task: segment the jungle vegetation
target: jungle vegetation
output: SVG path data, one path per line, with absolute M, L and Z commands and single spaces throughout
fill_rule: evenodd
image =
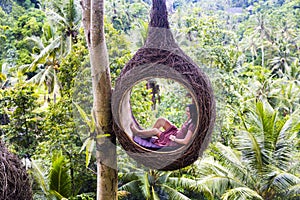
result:
M 279 200 L 284 199 L 295 200 L 300 198 L 300 31 L 300 0 L 175 0 L 168 2 L 169 20 L 174 37 L 180 46 L 207 74 L 213 84 L 217 107 L 217 119 L 210 146 L 196 163 L 183 169 L 166 172 L 149 169 L 132 160 L 118 144 L 118 198 L 131 200 L 138 199 L 212 199 L 233 200 L 248 199 Z M 0 0 L 0 136 L 11 152 L 19 156 L 24 162 L 30 175 L 34 199 L 65 199 L 79 200 L 95 199 L 96 183 L 96 169 L 94 153 L 95 127 L 91 113 L 92 103 L 92 87 L 88 51 L 81 22 L 82 18 L 79 0 Z M 143 45 L 147 34 L 151 0 L 106 0 L 105 5 L 105 34 L 109 58 L 112 87 L 121 70 L 137 49 Z M 180 125 L 187 100 L 183 89 L 172 81 L 160 80 L 154 82 L 154 87 L 147 87 L 147 83 L 142 82 L 135 87 L 132 97 L 133 113 L 140 123 L 150 127 L 153 119 L 164 113 Z M 155 91 L 156 86 L 162 89 Z

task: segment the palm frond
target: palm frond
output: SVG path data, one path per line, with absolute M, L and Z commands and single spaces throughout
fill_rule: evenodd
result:
M 168 180 L 169 176 L 173 173 L 171 172 L 160 172 L 159 175 L 159 182 L 164 183 Z
M 47 10 L 46 14 L 50 20 L 54 22 L 55 23 L 59 23 L 66 26 L 67 28 L 69 25 L 68 21 L 64 18 L 64 17 L 57 13 L 52 10 Z
M 274 148 L 274 141 L 273 141 L 275 137 L 274 136 L 275 120 L 276 122 L 277 113 L 266 100 L 258 100 L 256 104 L 256 113 L 260 120 L 262 125 L 262 132 L 264 136 L 264 148 L 268 150 L 273 150 Z
M 208 188 L 206 184 L 201 184 L 196 178 L 195 180 L 193 179 L 182 177 L 170 177 L 168 180 L 171 185 L 172 186 L 185 188 L 186 189 L 192 191 L 202 192 L 207 199 L 213 199 L 213 195 L 209 188 Z
M 284 133 L 289 133 L 288 136 L 288 138 L 295 139 L 291 137 L 295 135 L 294 134 L 299 132 L 300 130 L 300 123 L 299 118 L 300 112 L 300 108 L 296 110 L 295 110 L 291 116 L 290 117 L 288 124 L 287 124 L 285 128 L 285 125 L 283 130 L 286 132 Z M 300 90 L 300 87 L 299 88 Z
M 272 188 L 279 192 L 277 193 L 282 193 L 286 191 L 287 189 L 292 187 L 300 183 L 300 178 L 292 174 L 286 172 L 274 171 L 268 175 L 268 182 L 269 188 Z
M 55 27 L 48 23 L 46 23 L 43 27 L 43 35 L 45 38 L 47 42 L 48 45 L 49 42 L 47 41 L 51 41 L 51 39 L 53 39 L 55 35 Z
M 50 182 L 49 186 L 50 190 L 56 191 L 58 193 L 64 197 L 67 198 L 71 195 L 71 181 L 68 167 L 66 165 L 67 163 L 65 157 L 60 153 L 56 154 L 58 155 L 53 156 L 51 169 L 50 170 L 49 178 Z
M 45 73 L 46 69 L 41 69 L 37 74 L 30 79 L 25 82 L 27 82 L 36 84 L 40 85 L 41 82 L 42 84 L 41 80 Z
M 286 192 L 287 198 L 288 196 L 291 200 L 292 199 L 296 197 L 298 197 L 299 199 L 300 195 L 300 183 L 297 184 L 292 186 L 287 189 L 287 194 Z
M 263 200 L 263 199 L 257 192 L 246 187 L 238 187 L 229 190 L 224 193 L 221 198 L 223 200 L 241 200 L 254 199 L 258 199 Z
M 40 75 L 40 80 L 38 80 L 38 83 L 39 85 L 46 84 L 47 81 L 52 82 L 53 77 L 53 73 L 54 69 L 53 66 L 51 66 L 47 67 L 45 70 L 41 70 L 41 72 L 43 72 L 41 76 Z M 34 78 L 33 76 L 32 78 Z
M 237 178 L 235 179 L 239 179 L 241 183 L 242 182 L 249 185 L 255 185 L 256 180 L 253 179 L 251 173 L 248 168 L 242 160 L 240 155 L 240 152 L 238 152 L 231 148 L 220 143 L 216 143 L 216 145 L 212 145 L 212 147 L 216 153 L 219 161 L 224 164 L 232 176 Z
M 207 157 L 207 158 L 202 159 L 197 166 L 197 171 L 201 172 L 202 174 L 198 180 L 197 178 L 197 182 L 198 186 L 205 186 L 214 194 L 218 194 L 221 195 L 227 190 L 233 187 L 244 187 L 247 182 L 240 178 L 235 176 L 235 174 L 231 172 L 230 166 L 223 166 L 220 162 L 216 161 L 211 157 Z M 203 187 L 203 190 L 207 188 Z
M 127 173 L 118 173 L 119 178 L 121 182 L 126 182 L 124 183 L 129 182 L 134 180 L 138 180 L 141 175 L 142 174 L 138 174 L 135 172 L 129 172 Z
M 273 163 L 279 168 L 283 170 L 287 170 L 290 166 L 290 163 L 292 156 L 290 153 L 292 149 L 293 144 L 292 143 L 293 138 L 290 138 L 288 135 L 287 130 L 290 129 L 292 122 L 291 120 L 287 120 L 282 126 L 281 124 L 279 135 L 278 133 L 278 137 L 276 140 L 275 146 L 275 150 L 273 154 Z
M 277 140 L 276 139 L 275 149 L 273 157 L 274 162 L 279 169 L 288 171 L 287 170 L 293 167 L 293 165 L 291 165 L 291 161 L 293 156 L 291 152 L 295 147 L 295 143 L 299 130 L 300 132 L 300 127 L 299 116 L 296 111 L 295 111 L 293 115 L 292 115 L 286 120 L 281 120 L 281 124 L 278 128 L 278 132 L 279 132 Z
M 78 24 L 79 21 L 80 23 L 81 15 L 80 9 L 81 9 L 76 2 L 73 1 L 75 0 L 69 0 L 67 7 L 69 7 L 66 10 L 67 15 L 66 17 L 69 24 L 73 24 L 74 25 Z
M 36 162 L 38 161 L 32 160 L 31 163 L 32 169 L 30 170 L 35 180 L 38 184 L 46 196 L 49 194 L 49 186 L 46 174 L 46 171 L 42 168 L 43 167 Z
M 30 65 L 28 70 L 31 71 L 35 71 L 38 63 L 43 63 L 45 59 L 49 56 L 49 54 L 54 52 L 60 45 L 60 37 L 59 37 L 55 39 L 48 45 L 48 46 L 44 48 L 41 52 L 34 60 Z
M 225 176 L 215 175 L 207 175 L 209 176 L 202 177 L 199 179 L 198 184 L 201 185 L 206 185 L 209 189 L 214 195 L 220 195 L 222 194 L 229 189 L 233 187 L 240 186 L 242 186 L 243 185 L 235 181 L 230 178 Z
M 18 71 L 22 72 L 23 74 L 29 69 L 30 65 L 31 64 L 23 64 L 25 65 L 18 66 L 16 69 L 18 68 Z
M 222 176 L 226 176 L 231 173 L 230 172 L 230 171 L 219 162 L 214 160 L 214 158 L 212 157 L 208 157 L 203 159 L 198 163 L 196 171 L 197 170 L 201 175 L 201 173 L 205 175 L 210 174 L 216 174 Z
M 151 199 L 154 200 L 160 200 L 160 199 L 153 186 L 151 186 Z
M 189 198 L 183 194 L 172 188 L 164 184 L 162 186 L 161 184 L 161 188 L 168 194 L 168 199 L 173 200 L 190 200 L 190 198 Z
M 140 188 L 143 194 L 146 198 L 150 198 L 151 196 L 150 186 L 149 179 L 149 174 L 147 173 L 145 173 L 143 177 L 141 177 L 140 181 L 142 184 L 141 183 Z
M 252 170 L 258 171 L 256 172 L 261 172 L 264 164 L 263 159 L 263 150 L 260 143 L 261 143 L 258 139 L 253 133 L 246 131 L 241 131 L 236 137 L 236 139 L 237 149 L 242 152 L 243 159 L 247 161 L 249 168 L 250 166 Z
M 138 194 L 142 191 L 140 191 L 140 187 L 139 187 L 141 183 L 139 180 L 135 180 L 131 181 L 125 184 L 118 188 L 119 191 L 126 191 L 133 194 Z
M 31 41 L 35 43 L 37 45 L 38 45 L 39 48 L 42 49 L 44 48 L 44 45 L 40 37 L 35 36 L 31 36 L 24 39 L 27 41 Z
M 240 167 L 244 165 L 243 164 L 240 159 L 240 158 L 237 154 L 233 149 L 227 146 L 226 146 L 219 142 L 217 142 L 215 146 L 217 147 L 220 154 L 226 159 L 227 163 L 234 163 L 235 165 Z

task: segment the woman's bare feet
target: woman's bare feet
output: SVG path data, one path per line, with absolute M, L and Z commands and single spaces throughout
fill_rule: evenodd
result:
M 154 136 L 159 136 L 161 132 L 159 129 L 155 128 L 153 128 L 145 130 L 141 130 L 137 128 L 136 124 L 132 123 L 131 122 L 130 127 L 131 128 L 133 135 L 135 135 L 141 137 L 146 138 Z
M 133 134 L 137 134 L 139 131 L 135 125 L 136 124 L 132 123 L 130 125 L 131 131 L 132 129 Z

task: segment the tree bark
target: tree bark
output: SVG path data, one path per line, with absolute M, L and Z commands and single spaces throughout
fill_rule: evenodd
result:
M 109 199 L 112 200 L 117 199 L 117 175 L 116 152 L 116 138 L 113 132 L 112 127 L 111 100 L 111 83 L 109 66 L 108 55 L 105 41 L 104 28 L 104 0 L 82 0 L 81 2 L 83 17 L 83 24 L 88 47 L 89 48 L 93 90 L 93 112 L 97 127 L 97 135 L 106 134 L 110 134 L 110 137 L 97 137 L 97 149 L 96 153 L 97 165 L 97 200 L 105 200 Z

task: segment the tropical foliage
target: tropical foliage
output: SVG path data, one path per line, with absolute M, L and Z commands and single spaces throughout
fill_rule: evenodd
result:
M 135 162 L 117 144 L 118 156 L 119 199 L 265 199 L 299 199 L 300 193 L 299 151 L 300 147 L 300 30 L 299 26 L 300 8 L 300 0 L 247 0 L 214 1 L 202 0 L 190 1 L 176 0 L 168 4 L 170 26 L 176 40 L 180 46 L 208 75 L 213 85 L 217 104 L 217 119 L 211 144 L 201 159 L 191 166 L 177 171 L 165 172 L 148 169 Z M 49 1 L 21 0 L 5 0 L 0 3 L 0 138 L 8 144 L 11 151 L 32 164 L 30 170 L 34 199 L 94 199 L 96 188 L 96 169 L 94 153 L 95 126 L 91 112 L 92 100 L 91 73 L 89 67 L 88 51 L 84 37 L 79 0 L 53 0 Z M 105 1 L 106 8 L 105 25 L 106 40 L 110 61 L 110 71 L 113 85 L 124 66 L 136 50 L 142 46 L 146 38 L 151 4 L 149 0 L 113 1 Z M 186 96 L 186 90 L 171 80 L 147 80 L 134 86 L 131 97 L 133 114 L 142 126 L 149 127 L 157 117 L 163 116 L 169 118 L 179 126 L 184 119 L 184 106 L 192 100 Z

